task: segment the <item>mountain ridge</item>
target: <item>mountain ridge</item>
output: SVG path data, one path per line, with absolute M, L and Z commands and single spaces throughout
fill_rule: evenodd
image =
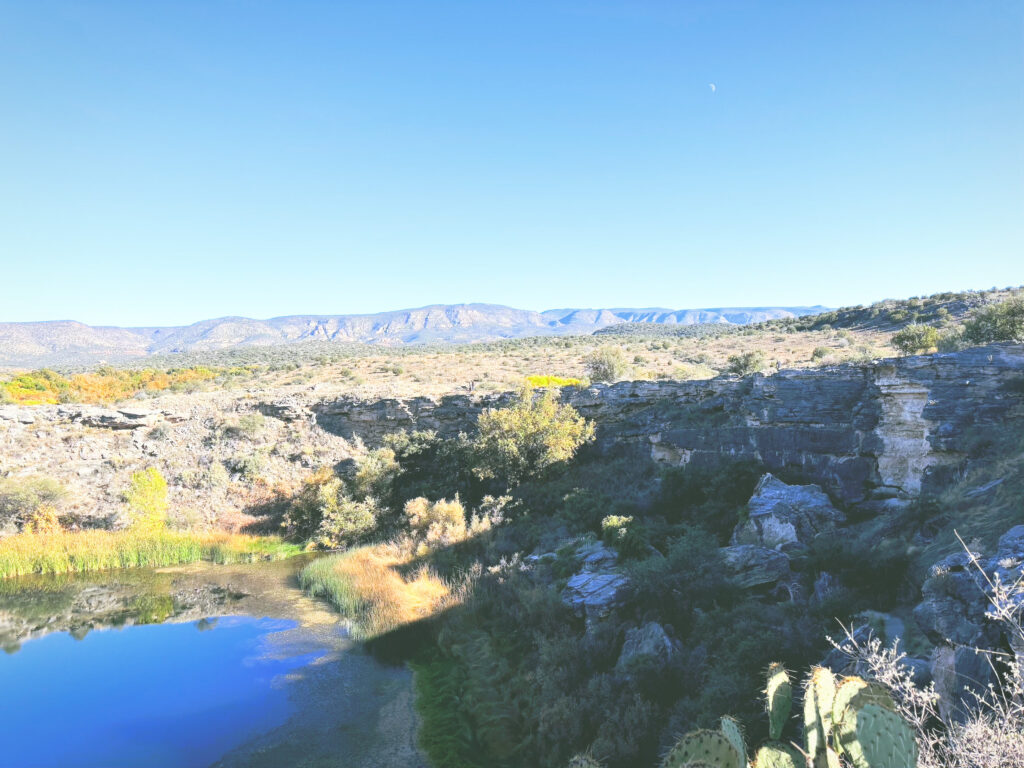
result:
M 237 316 L 211 318 L 180 326 L 92 326 L 73 320 L 0 322 L 0 365 L 19 367 L 110 362 L 152 355 L 319 341 L 387 345 L 443 343 L 466 343 L 543 335 L 584 335 L 620 323 L 639 323 L 687 325 L 711 323 L 738 325 L 814 314 L 827 310 L 824 306 L 701 308 L 697 309 L 641 308 L 567 308 L 536 311 L 485 303 L 435 304 L 414 308 L 362 314 L 301 314 L 259 319 Z

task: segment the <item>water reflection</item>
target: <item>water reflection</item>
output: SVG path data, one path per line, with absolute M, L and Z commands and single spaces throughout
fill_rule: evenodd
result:
M 295 586 L 294 573 L 301 563 L 285 562 L 243 566 L 194 566 L 150 572 L 128 571 L 98 577 L 33 579 L 0 583 L 0 643 L 8 653 L 0 656 L 0 766 L 18 768 L 145 766 L 155 768 L 302 766 L 308 768 L 335 766 L 424 766 L 414 746 L 415 724 L 408 671 L 382 664 L 351 644 L 332 610 L 304 596 Z

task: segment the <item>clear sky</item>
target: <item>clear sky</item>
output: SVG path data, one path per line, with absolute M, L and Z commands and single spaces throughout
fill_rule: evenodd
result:
M 0 320 L 76 319 L 95 324 L 179 324 L 214 316 L 368 312 L 436 303 L 493 302 L 534 309 L 570 306 L 842 305 L 963 288 L 1024 283 L 1024 1 L 907 2 L 562 0 L 346 2 L 0 0 Z

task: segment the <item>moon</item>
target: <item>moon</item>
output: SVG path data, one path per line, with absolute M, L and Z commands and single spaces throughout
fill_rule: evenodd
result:
M 708 85 L 712 93 L 714 93 L 717 91 L 717 87 L 715 83 L 709 83 Z

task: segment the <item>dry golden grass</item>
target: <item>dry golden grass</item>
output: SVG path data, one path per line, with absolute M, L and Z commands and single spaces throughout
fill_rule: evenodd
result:
M 569 380 L 586 378 L 584 357 L 599 346 L 613 345 L 622 349 L 630 366 L 626 379 L 677 379 L 710 378 L 726 370 L 730 356 L 756 351 L 764 352 L 770 368 L 802 368 L 829 365 L 870 357 L 886 357 L 898 354 L 889 343 L 890 333 L 871 330 L 828 330 L 791 333 L 755 329 L 713 337 L 628 337 L 602 336 L 540 339 L 530 345 L 506 348 L 496 345 L 476 345 L 421 349 L 410 347 L 359 356 L 327 365 L 305 365 L 296 370 L 259 379 L 262 386 L 280 386 L 321 384 L 361 398 L 435 396 L 472 389 L 477 392 L 517 390 L 528 377 L 555 377 Z M 825 357 L 816 359 L 812 356 L 818 347 L 829 350 Z
M 342 613 L 354 622 L 356 635 L 362 639 L 369 639 L 426 618 L 461 602 L 463 595 L 462 588 L 448 583 L 425 565 L 409 576 L 403 576 L 400 570 L 412 560 L 411 547 L 389 543 L 362 547 L 316 560 L 302 571 L 299 583 L 312 594 L 325 597 Z

